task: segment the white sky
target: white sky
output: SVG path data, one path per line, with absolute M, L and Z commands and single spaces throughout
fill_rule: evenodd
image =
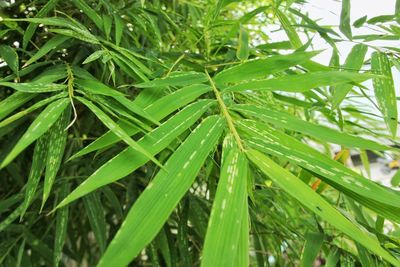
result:
M 307 11 L 313 20 L 321 19 L 317 22 L 321 25 L 326 25 L 337 26 L 339 25 L 341 6 L 341 1 L 333 0 L 308 0 L 308 3 L 304 5 L 303 11 Z M 370 18 L 381 15 L 386 15 L 393 14 L 395 9 L 395 0 L 351 0 L 351 23 L 363 16 L 366 15 Z M 338 44 L 339 52 L 340 50 L 342 61 L 344 59 L 354 44 L 350 42 L 343 42 Z M 353 35 L 377 33 L 372 28 L 362 27 L 358 29 L 352 27 Z M 400 46 L 399 41 L 376 41 L 368 43 L 376 45 L 390 45 L 398 47 Z M 324 63 L 329 62 L 330 54 L 330 50 L 314 58 Z M 316 39 L 316 44 L 321 48 L 328 48 L 324 40 Z
M 341 4 L 341 0 L 308 0 L 308 2 L 302 6 L 302 12 L 307 14 L 314 20 L 318 20 L 317 23 L 322 26 L 337 26 L 333 29 L 340 34 L 341 34 L 337 27 L 340 22 Z M 394 14 L 396 0 L 351 0 L 351 24 L 360 17 L 367 15 L 368 19 L 377 16 Z M 320 50 L 327 49 L 320 54 L 313 58 L 315 60 L 323 64 L 328 64 L 332 53 L 332 48 L 321 38 L 316 34 L 313 40 L 314 50 Z M 343 64 L 346 57 L 355 43 L 348 41 L 337 43 L 337 45 L 340 55 L 341 63 Z M 357 28 L 352 27 L 352 35 L 375 34 L 379 33 L 372 27 L 365 27 Z M 400 41 L 396 40 L 397 41 L 377 41 L 367 42 L 371 45 L 400 47 Z M 400 96 L 400 72 L 393 67 L 392 69 L 397 96 Z M 372 110 L 377 111 L 364 99 L 360 99 Z M 368 81 L 363 84 L 369 88 L 372 88 L 372 81 Z M 368 58 L 373 51 L 373 50 L 369 48 L 367 55 Z M 279 38 L 287 39 L 284 33 L 279 33 L 282 34 Z M 305 43 L 306 39 L 303 40 Z

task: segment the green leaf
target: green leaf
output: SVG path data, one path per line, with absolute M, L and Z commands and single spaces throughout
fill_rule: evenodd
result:
M 249 56 L 249 37 L 248 33 L 244 27 L 240 27 L 240 30 L 238 40 L 238 46 L 236 56 L 239 60 L 243 61 L 247 59 Z
M 131 112 L 142 117 L 146 119 L 154 124 L 159 125 L 160 123 L 147 112 L 143 109 L 137 105 L 133 102 L 122 96 L 114 96 L 113 98 L 120 104 L 125 108 Z
M 391 180 L 391 182 L 392 186 L 399 187 L 400 185 L 400 171 L 396 171 L 396 172 L 393 176 Z
M 6 18 L 3 20 L 7 22 L 12 21 L 23 21 L 52 26 L 64 27 L 68 29 L 51 29 L 52 32 L 55 32 L 72 37 L 91 43 L 95 44 L 99 44 L 98 39 L 93 35 L 90 32 L 87 28 L 72 18 L 66 19 L 59 17 L 49 17 L 45 18 L 24 18 L 18 19 L 10 18 Z
M 99 44 L 99 42 L 94 36 L 87 32 L 83 31 L 86 34 L 83 34 L 74 30 L 70 29 L 50 29 L 49 31 L 56 34 L 61 35 L 63 35 L 67 37 L 74 38 L 80 40 L 84 42 L 95 44 Z
M 151 114 L 154 120 L 160 120 L 164 118 L 170 114 L 177 109 L 185 106 L 191 102 L 196 99 L 201 95 L 211 90 L 211 86 L 200 84 L 193 84 L 195 85 L 188 86 L 176 91 L 153 102 L 145 107 L 144 110 L 147 114 Z M 71 157 L 70 160 L 76 158 L 105 147 L 120 141 L 120 140 L 111 130 Z M 135 134 L 140 130 L 137 128 L 129 128 L 124 128 L 129 135 Z M 136 104 L 136 101 L 132 102 Z
M 85 15 L 86 15 L 94 22 L 98 29 L 103 30 L 103 21 L 100 15 L 88 5 L 85 1 L 81 0 L 73 0 L 73 3 L 81 10 L 82 10 Z
M 139 145 L 116 123 L 105 113 L 99 108 L 90 101 L 85 99 L 81 97 L 76 97 L 79 101 L 89 108 L 99 119 L 104 125 L 108 128 L 117 136 L 127 144 L 138 152 L 144 155 L 156 164 L 161 167 L 162 167 L 161 163 L 152 155 L 146 149 Z
M 350 21 L 350 0 L 342 0 L 342 6 L 340 18 L 340 23 L 339 28 L 342 33 L 349 39 L 351 40 L 352 38 L 351 26 Z
M 278 9 L 276 9 L 276 13 L 275 13 L 278 18 L 292 45 L 295 49 L 297 49 L 303 46 L 303 45 L 299 36 L 296 31 L 296 30 L 292 25 L 287 16 L 283 12 Z
M 12 115 L 0 122 L 0 128 L 5 126 L 23 117 L 31 112 L 48 104 L 60 98 L 63 98 L 67 96 L 67 92 L 63 92 L 56 95 L 49 97 L 46 98 L 37 102 L 31 106 L 19 112 Z M 18 93 L 24 94 L 28 94 L 30 93 L 17 92 L 12 95 L 14 95 Z M 37 94 L 31 94 L 33 99 L 33 97 Z M 16 103 L 18 103 L 17 101 L 16 99 Z
M 141 88 L 157 87 L 176 86 L 183 86 L 197 83 L 201 83 L 207 81 L 207 77 L 204 73 L 194 72 L 173 72 L 175 73 L 171 73 L 168 77 L 155 79 L 151 81 L 135 85 L 136 87 Z
M 277 126 L 303 133 L 327 142 L 343 145 L 347 147 L 355 147 L 365 149 L 382 151 L 389 150 L 395 150 L 394 148 L 376 142 L 371 140 L 364 139 L 358 136 L 352 135 L 342 132 L 320 125 L 305 121 L 284 111 L 279 111 L 274 108 L 266 107 L 268 106 L 244 105 L 233 105 L 231 109 L 260 119 L 266 122 L 271 123 Z
M 326 264 L 325 267 L 336 267 L 338 262 L 339 262 L 340 256 L 340 252 L 337 247 L 333 247 L 330 251 L 328 255 L 326 260 Z
M 353 47 L 349 54 L 343 67 L 346 70 L 358 71 L 363 66 L 364 58 L 367 52 L 368 48 L 366 45 L 362 44 L 358 44 L 354 46 Z M 342 84 L 337 86 L 334 90 L 334 92 L 332 102 L 333 108 L 334 108 L 338 107 L 343 100 L 351 89 L 352 89 L 353 85 L 351 84 Z
M 6 45 L 0 45 L 0 56 L 7 64 L 14 73 L 18 76 L 19 68 L 19 60 L 18 55 L 15 50 L 11 47 Z
M 318 194 L 291 173 L 278 165 L 268 157 L 261 153 L 255 150 L 249 150 L 246 153 L 251 161 L 267 176 L 282 189 L 314 213 L 351 238 L 376 254 L 380 256 L 395 266 L 400 266 L 400 262 L 396 259 L 387 251 L 381 247 L 379 241 L 369 233 L 353 224 L 350 220 L 345 217 Z
M 393 79 L 391 71 L 391 66 L 388 58 L 385 53 L 379 52 L 374 52 L 371 57 L 371 67 L 373 72 L 384 76 L 376 77 L 373 80 L 373 84 L 376 98 L 380 109 L 386 123 L 393 137 L 395 137 L 397 132 L 398 118 L 397 106 L 395 90 Z
M 106 36 L 106 39 L 109 40 L 111 31 L 112 23 L 112 17 L 108 15 L 104 14 L 103 14 L 102 18 L 103 24 L 103 30 Z
M 243 134 L 242 136 L 249 146 L 287 160 L 312 172 L 316 175 L 323 181 L 378 213 L 383 215 L 397 222 L 400 222 L 400 216 L 397 214 L 400 213 L 400 194 L 393 190 L 384 187 L 370 180 L 347 168 L 342 164 L 330 158 L 305 144 L 290 136 L 266 126 L 261 123 L 245 120 L 238 122 L 239 129 Z
M 106 52 L 103 50 L 98 50 L 96 51 L 91 54 L 84 60 L 82 64 L 87 64 L 96 60 L 105 55 L 106 55 Z
M 136 257 L 145 246 L 154 238 L 186 192 L 191 186 L 202 166 L 205 160 L 217 143 L 223 129 L 222 118 L 215 116 L 206 119 L 197 127 L 176 151 L 171 156 L 165 165 L 165 170 L 160 170 L 156 176 L 149 184 L 133 205 L 121 227 L 108 247 L 105 253 L 98 263 L 98 267 L 109 266 L 126 266 L 132 259 Z M 135 236 L 134 240 L 131 236 Z
M 233 83 L 245 80 L 248 80 L 257 78 L 266 77 L 267 75 L 282 71 L 292 66 L 303 63 L 318 54 L 320 52 L 297 52 L 292 54 L 286 55 L 276 55 L 266 58 L 257 59 L 248 61 L 244 63 L 224 70 L 216 75 L 214 79 L 216 83 Z
M 58 267 L 61 259 L 63 249 L 67 235 L 68 224 L 69 214 L 69 207 L 64 207 L 56 211 L 56 218 L 55 235 L 54 239 L 53 260 L 53 266 Z M 68 183 L 63 183 L 60 189 L 60 192 L 58 196 L 59 200 L 65 198 L 69 192 L 69 187 L 70 187 Z
M 44 169 L 46 165 L 46 159 L 48 144 L 48 133 L 40 137 L 37 141 L 35 145 L 34 151 L 33 153 L 32 164 L 28 179 L 25 191 L 25 196 L 23 204 L 23 209 L 20 216 L 23 217 L 27 209 L 30 205 L 34 198 L 36 191 L 38 185 Z
M 84 205 L 86 210 L 90 225 L 96 239 L 96 241 L 100 249 L 101 253 L 104 253 L 106 247 L 107 231 L 107 227 L 104 215 L 104 209 L 102 205 L 100 197 L 98 192 L 94 192 L 87 195 L 83 198 Z
M 399 24 L 400 22 L 400 0 L 396 0 L 395 6 L 395 10 L 394 14 L 396 14 L 396 19 Z
M 234 143 L 234 139 L 229 135 L 224 141 L 223 150 L 223 160 L 219 182 L 210 217 L 206 236 L 203 251 L 202 261 L 201 266 L 234 266 L 235 261 L 240 260 L 233 256 L 238 251 L 242 228 L 243 220 L 248 218 L 244 215 L 247 213 L 247 161 L 246 157 L 238 148 Z
M 367 20 L 367 15 L 364 15 L 366 16 L 361 17 L 354 22 L 353 25 L 355 28 L 359 28 L 362 27 Z
M 60 45 L 69 39 L 71 37 L 59 35 L 56 35 L 56 36 L 52 38 L 48 41 L 25 63 L 23 67 L 25 67 L 36 61 L 41 58 L 47 54 L 51 51 L 54 50 Z
M 68 87 L 67 86 L 62 84 L 46 83 L 38 83 L 34 82 L 28 83 L 22 83 L 4 82 L 0 82 L 0 86 L 2 86 L 9 87 L 21 92 L 32 93 L 44 93 L 56 91 L 64 90 Z
M 124 23 L 121 17 L 116 14 L 114 15 L 115 37 L 115 43 L 118 47 L 121 41 L 124 28 Z
M 62 80 L 64 83 L 64 81 L 67 77 L 67 69 L 65 64 L 57 64 L 59 65 L 52 66 L 43 71 L 37 76 L 32 80 L 32 82 L 46 84 L 51 83 Z M 30 66 L 26 67 L 29 68 Z M 40 64 L 38 63 L 37 63 L 35 64 Z
M 128 147 L 103 165 L 80 185 L 66 198 L 57 206 L 57 208 L 66 205 L 71 202 L 100 187 L 118 180 L 124 177 L 145 164 L 149 159 L 142 154 L 138 154 L 135 149 Z M 150 153 L 154 155 L 158 153 L 167 147 L 174 140 L 200 118 L 204 112 L 215 102 L 208 100 L 200 100 L 202 101 L 189 105 L 160 126 L 149 133 L 139 140 L 138 144 L 147 148 Z
M 9 226 L 21 213 L 24 207 L 24 203 L 22 203 L 10 214 L 4 219 L 0 222 L 0 232 L 1 232 Z
M 322 72 L 315 72 L 292 75 L 285 76 L 271 79 L 252 81 L 232 86 L 224 89 L 223 92 L 252 90 L 256 91 L 259 90 L 277 91 L 298 92 L 304 92 L 317 87 L 344 84 L 344 83 L 361 82 L 375 77 L 377 75 L 356 73 L 341 71 L 324 71 Z
M 27 28 L 24 32 L 23 39 L 23 49 L 26 49 L 28 44 L 35 32 L 38 25 L 34 23 L 30 23 Z M 52 10 L 56 5 L 59 0 L 49 0 L 39 11 L 36 15 L 35 17 L 38 18 L 46 16 L 48 12 Z
M 316 258 L 317 257 L 323 243 L 324 239 L 324 235 L 320 233 L 307 233 L 305 237 L 306 241 L 301 255 L 300 263 L 300 267 L 304 267 L 313 266 Z
M 46 161 L 46 167 L 44 183 L 43 189 L 43 193 L 42 208 L 50 194 L 53 184 L 61 164 L 64 154 L 67 138 L 67 134 L 66 127 L 68 126 L 70 118 L 70 110 L 68 107 L 62 114 L 59 118 L 49 130 L 48 149 Z
M 237 267 L 241 267 L 250 266 L 249 263 L 249 239 L 250 241 L 249 234 L 250 231 L 249 226 L 249 215 L 246 211 L 243 215 L 242 220 L 239 239 L 238 241 L 238 245 L 235 257 L 234 265 L 232 266 Z M 244 209 L 248 209 L 248 208 L 247 198 L 246 200 L 243 205 L 244 205 Z
M 1 101 L 0 102 L 0 120 L 2 119 L 27 102 L 32 99 L 36 96 L 36 94 L 21 92 L 17 91 L 5 99 Z
M 78 87 L 92 94 L 97 94 L 109 96 L 124 96 L 124 94 L 120 92 L 115 89 L 111 88 L 104 84 L 99 81 L 95 80 L 79 79 L 75 79 L 74 82 Z
M 56 121 L 63 111 L 69 104 L 69 99 L 64 98 L 57 100 L 47 106 L 39 115 L 33 122 L 11 151 L 6 157 L 0 165 L 0 169 L 5 167 L 27 147 L 46 132 Z
M 367 152 L 366 150 L 361 150 L 360 153 L 360 158 L 366 172 L 369 178 L 370 176 L 371 178 L 371 172 L 370 165 Z

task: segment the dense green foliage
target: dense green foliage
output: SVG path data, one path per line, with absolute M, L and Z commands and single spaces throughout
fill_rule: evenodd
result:
M 369 179 L 368 152 L 397 158 L 400 152 L 396 145 L 398 120 L 397 103 L 391 68 L 400 66 L 398 43 L 392 47 L 378 47 L 369 44 L 375 40 L 400 40 L 400 0 L 392 14 L 371 18 L 350 18 L 351 0 L 343 0 L 337 27 L 321 26 L 301 10 L 304 1 L 167 0 L 117 1 L 50 0 L 20 1 L 0 1 L 0 56 L 3 60 L 0 74 L 0 266 L 117 266 L 311 266 L 316 260 L 327 266 L 400 266 L 400 193 Z M 333 47 L 332 61 L 324 65 L 313 60 L 321 51 L 313 51 L 313 37 L 317 34 Z M 353 170 L 347 166 L 349 153 L 360 153 L 366 171 Z M 354 46 L 342 65 L 339 60 L 337 44 L 343 41 L 353 42 Z M 270 39 L 264 25 L 277 25 L 276 30 L 285 32 L 287 40 Z M 381 33 L 359 36 L 352 34 L 354 27 L 376 27 Z M 381 112 L 373 114 L 364 104 L 369 103 Z M 400 180 L 397 174 L 392 182 L 396 188 Z M 341 148 L 335 157 L 332 144 Z

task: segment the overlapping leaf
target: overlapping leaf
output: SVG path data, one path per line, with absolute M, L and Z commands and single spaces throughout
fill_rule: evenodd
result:
M 178 203 L 183 196 L 192 184 L 204 161 L 215 146 L 222 132 L 223 127 L 222 120 L 218 116 L 206 118 L 192 133 L 174 153 L 169 159 L 165 165 L 165 170 L 161 170 L 149 184 L 130 210 L 124 222 L 105 252 L 98 265 L 99 267 L 112 265 L 117 266 L 125 266 L 153 239 Z M 137 237 L 134 239 L 130 238 L 133 236 Z
M 113 182 L 127 175 L 147 162 L 149 160 L 144 155 L 138 154 L 133 148 L 128 147 L 102 166 L 88 178 L 57 206 L 59 207 L 63 206 L 102 186 Z M 153 156 L 165 148 L 184 131 L 199 119 L 202 114 L 214 103 L 209 100 L 202 100 L 187 107 L 157 128 L 138 141 L 138 144 L 146 148 Z
M 398 192 L 383 187 L 365 178 L 344 166 L 338 162 L 331 159 L 321 153 L 302 143 L 294 138 L 283 133 L 265 126 L 261 123 L 250 121 L 240 121 L 239 125 L 245 135 L 247 135 L 248 144 L 252 147 L 260 150 L 286 159 L 298 165 L 319 175 L 319 177 L 334 187 L 352 197 L 364 205 L 394 221 L 399 222 L 400 218 L 397 212 L 392 212 L 396 210 L 400 212 L 399 200 L 400 196 Z
M 341 71 L 322 71 L 320 72 L 315 72 L 285 76 L 277 78 L 247 82 L 229 87 L 223 90 L 226 92 L 235 91 L 243 91 L 250 90 L 255 91 L 262 90 L 296 92 L 304 92 L 319 87 L 336 85 L 355 82 L 361 82 L 377 76 L 370 74 L 364 74 Z
M 374 237 L 354 224 L 309 187 L 296 177 L 286 170 L 281 167 L 267 156 L 255 150 L 251 150 L 247 152 L 247 154 L 251 161 L 266 175 L 270 178 L 280 187 L 310 210 L 356 241 L 383 258 L 395 266 L 400 266 L 400 262 L 387 251 L 381 247 L 379 241 Z

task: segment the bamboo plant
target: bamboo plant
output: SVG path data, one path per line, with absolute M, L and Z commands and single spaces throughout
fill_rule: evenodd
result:
M 0 1 L 0 163 L 0 266 L 7 266 L 293 266 L 400 266 L 400 211 L 399 174 L 393 178 L 391 187 L 382 185 L 370 178 L 368 154 L 397 158 L 400 153 L 397 143 L 398 110 L 392 68 L 399 68 L 400 1 L 394 3 L 393 13 L 376 17 L 350 18 L 351 0 L 343 0 L 337 26 L 321 25 L 304 11 L 305 1 L 165 0 L 118 1 L 48 0 L 22 1 Z M 321 52 L 313 48 L 313 38 L 323 38 L 332 48 L 332 59 L 323 65 L 314 59 Z M 344 62 L 340 62 L 337 44 L 350 41 L 352 48 Z M 273 25 L 287 37 L 281 40 L 271 39 L 265 25 Z M 362 170 L 351 168 L 349 156 L 359 152 L 364 166 Z M 353 35 L 354 28 L 374 28 L 378 34 Z M 398 40 L 396 45 L 380 47 L 371 44 L 376 40 Z

